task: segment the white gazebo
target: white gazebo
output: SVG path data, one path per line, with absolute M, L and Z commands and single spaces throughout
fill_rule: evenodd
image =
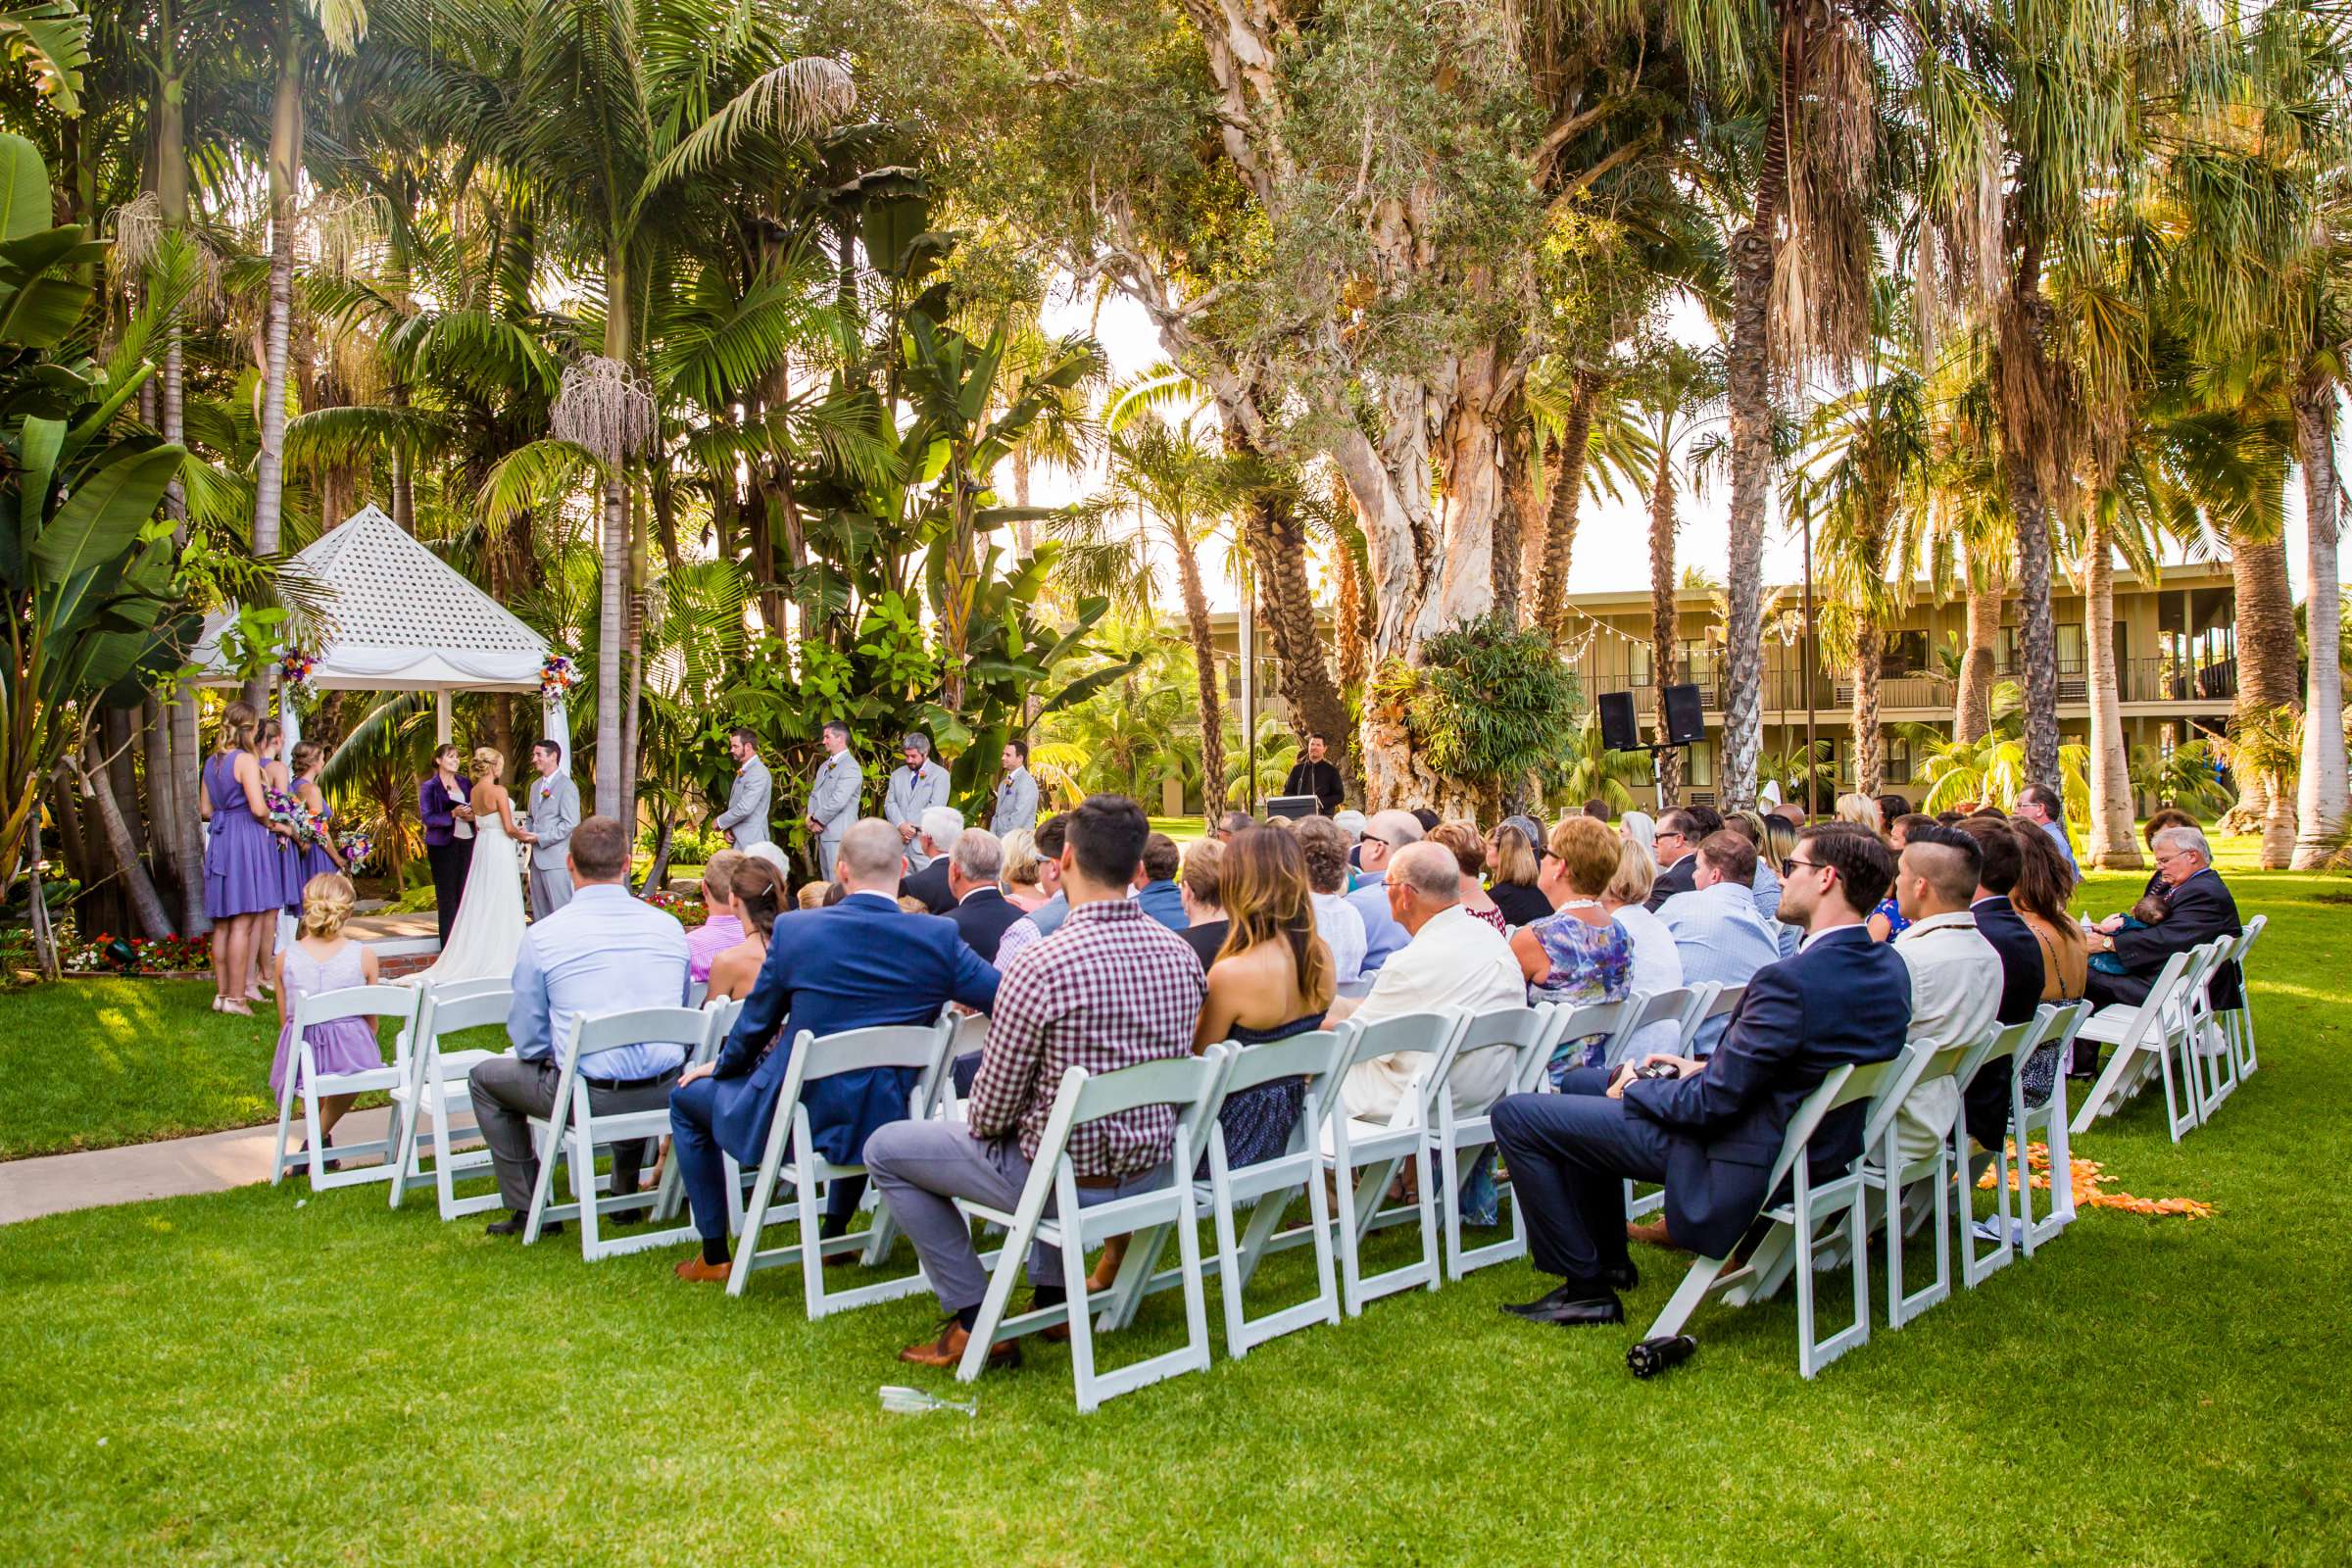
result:
M 436 697 L 438 742 L 452 738 L 451 693 L 462 691 L 539 693 L 549 647 L 541 637 L 371 504 L 290 559 L 289 569 L 318 591 L 322 637 L 308 683 L 320 690 L 429 691 Z M 234 685 L 240 678 L 220 650 L 220 639 L 232 614 L 211 616 L 192 658 L 209 685 Z M 567 714 L 562 696 L 543 699 L 543 732 L 569 750 Z M 281 686 L 280 709 L 288 751 L 298 737 L 297 716 Z

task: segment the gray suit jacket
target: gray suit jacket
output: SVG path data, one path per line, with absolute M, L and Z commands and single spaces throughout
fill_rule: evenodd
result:
M 581 819 L 580 796 L 568 771 L 559 771 L 549 777 L 534 776 L 527 785 L 528 828 L 540 841 L 531 847 L 531 862 L 534 868 L 545 871 L 562 870 L 565 867 L 568 838 Z
M 728 808 L 713 819 L 714 825 L 728 832 L 732 846 L 742 849 L 772 841 L 770 827 L 772 780 L 764 760 L 756 754 L 742 764 L 731 788 Z
M 818 768 L 812 781 L 806 815 L 819 823 L 818 840 L 837 843 L 848 826 L 857 818 L 861 787 L 861 770 L 853 754 L 848 749 L 828 757 Z
M 1016 829 L 1035 829 L 1040 796 L 1037 782 L 1027 768 L 1020 768 L 1005 777 L 998 788 L 990 829 L 1000 837 Z
M 908 841 L 906 847 L 909 868 L 920 869 L 935 858 L 921 852 L 920 826 L 923 810 L 948 805 L 950 780 L 947 768 L 935 760 L 927 760 L 920 775 L 903 765 L 893 771 L 887 785 L 884 815 L 894 825 L 913 826 L 919 836 Z

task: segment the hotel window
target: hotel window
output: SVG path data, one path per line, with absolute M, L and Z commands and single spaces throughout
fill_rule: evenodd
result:
M 1711 788 L 1714 783 L 1714 742 L 1700 741 L 1690 745 L 1687 752 L 1687 783 L 1693 788 Z
M 1911 783 L 1911 747 L 1908 739 L 1887 734 L 1882 739 L 1883 757 L 1883 778 L 1887 785 Z
M 1882 660 L 1882 676 L 1887 678 L 1906 676 L 1924 669 L 1928 662 L 1927 636 L 1923 630 L 1889 632 L 1886 640 Z
M 2084 629 L 2081 623 L 2059 624 L 2056 629 L 2057 669 L 2063 674 L 2081 674 L 2085 668 Z

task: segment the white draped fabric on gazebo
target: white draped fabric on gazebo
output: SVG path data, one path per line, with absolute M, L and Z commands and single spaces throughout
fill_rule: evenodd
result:
M 288 569 L 318 594 L 317 615 L 322 633 L 307 684 L 321 690 L 430 691 L 437 697 L 437 737 L 444 742 L 451 737 L 450 694 L 457 691 L 538 692 L 549 646 L 540 636 L 371 504 L 290 559 Z M 220 651 L 220 639 L 234 615 L 224 612 L 210 617 L 193 657 L 207 684 L 234 685 L 241 679 Z M 543 699 L 543 733 L 562 744 L 570 762 L 567 715 L 563 697 Z M 280 714 L 289 751 L 298 737 L 297 718 L 287 690 L 281 684 Z

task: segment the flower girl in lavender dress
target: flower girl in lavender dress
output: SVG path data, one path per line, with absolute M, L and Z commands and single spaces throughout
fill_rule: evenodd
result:
M 376 955 L 341 933 L 357 902 L 355 890 L 348 877 L 332 871 L 313 877 L 304 890 L 298 939 L 279 953 L 276 997 L 282 1025 L 270 1080 L 272 1094 L 283 1104 L 289 1080 L 298 1078 L 300 1067 L 293 1021 L 302 997 L 376 983 L 379 972 Z M 373 1017 L 354 1017 L 310 1026 L 305 1032 L 320 1075 L 350 1073 L 384 1065 Z M 319 1102 L 321 1148 L 332 1148 L 331 1130 L 357 1097 L 347 1094 L 324 1097 Z

